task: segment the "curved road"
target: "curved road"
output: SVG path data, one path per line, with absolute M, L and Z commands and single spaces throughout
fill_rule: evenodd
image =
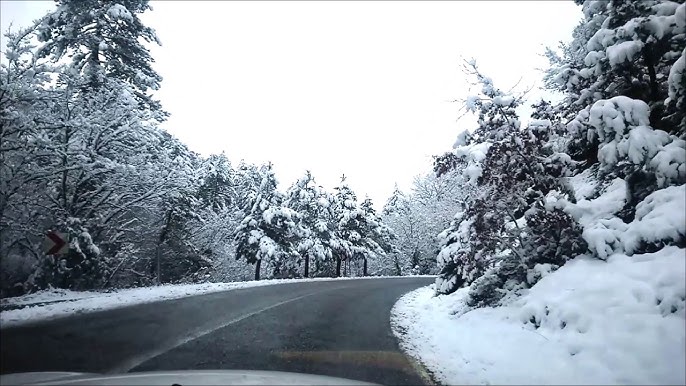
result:
M 290 283 L 234 290 L 78 315 L 17 327 L 0 329 L 0 373 L 35 371 L 125 372 L 132 371 L 201 369 L 240 369 L 285 371 L 328 375 L 384 384 L 425 384 L 426 380 L 418 374 L 418 367 L 401 353 L 390 327 L 390 309 L 402 294 L 432 282 L 432 278 L 394 278 Z

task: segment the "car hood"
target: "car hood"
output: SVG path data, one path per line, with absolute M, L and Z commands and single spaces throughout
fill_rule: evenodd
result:
M 139 372 L 120 374 L 103 374 L 68 372 L 32 372 L 0 375 L 0 384 L 5 385 L 162 385 L 210 385 L 215 384 L 238 385 L 374 385 L 374 384 L 349 379 L 309 374 L 272 371 L 230 370 L 188 370 L 184 371 L 165 371 Z

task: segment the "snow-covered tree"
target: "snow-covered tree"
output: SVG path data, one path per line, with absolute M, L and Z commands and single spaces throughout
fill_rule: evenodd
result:
M 391 229 L 385 225 L 374 209 L 370 199 L 365 199 L 362 204 L 358 204 L 356 195 L 346 182 L 346 177 L 342 176 L 340 185 L 335 188 L 336 192 L 333 196 L 332 214 L 335 226 L 331 243 L 336 261 L 336 276 L 341 276 L 341 265 L 345 263 L 346 273 L 352 262 L 353 264 L 362 263 L 362 275 L 368 275 L 369 260 L 374 258 L 376 266 L 386 264 L 388 253 L 393 253 L 396 249 L 394 243 L 395 235 Z
M 393 191 L 391 195 L 387 200 L 382 210 L 382 215 L 389 215 L 403 209 L 402 208 L 404 205 L 405 197 L 404 193 L 401 191 L 396 183 Z
M 577 47 L 577 50 L 563 50 L 562 57 L 550 52 L 553 64 L 548 72 L 549 85 L 565 92 L 565 99 L 555 108 L 566 113 L 569 142 L 568 153 L 575 157 L 585 153 L 586 167 L 592 168 L 592 174 L 606 185 L 619 178 L 625 181 L 627 199 L 623 208 L 616 215 L 624 222 L 634 221 L 638 205 L 648 197 L 664 188 L 684 183 L 684 165 L 686 154 L 683 88 L 684 51 L 686 46 L 686 6 L 683 2 L 653 0 L 641 2 L 620 1 L 608 2 L 582 1 L 585 18 L 576 30 L 571 43 L 564 47 Z M 589 243 L 602 259 L 605 254 L 604 248 L 597 248 Z M 585 231 L 591 241 L 590 235 L 599 233 L 589 229 Z
M 250 264 L 255 264 L 255 280 L 259 280 L 261 265 L 264 260 L 268 264 L 273 276 L 287 277 L 295 277 L 301 259 L 297 249 L 297 244 L 302 232 L 299 226 L 300 217 L 298 213 L 282 205 L 284 198 L 282 194 L 277 191 L 277 183 L 270 163 L 263 171 L 263 178 L 254 198 L 249 212 L 236 229 L 236 259 L 243 259 Z
M 2 108 L 2 182 L 0 190 L 1 249 L 3 256 L 33 257 L 35 268 L 23 289 L 34 289 L 50 285 L 71 288 L 96 288 L 120 283 L 139 284 L 149 283 L 162 270 L 171 282 L 198 272 L 193 266 L 201 255 L 190 222 L 197 221 L 199 208 L 195 198 L 197 157 L 174 138 L 156 127 L 160 111 L 141 102 L 140 91 L 130 79 L 117 75 L 115 70 L 103 72 L 95 88 L 92 77 L 76 62 L 61 64 L 52 63 L 63 55 L 44 55 L 48 46 L 51 50 L 69 39 L 68 27 L 57 28 L 45 35 L 44 23 L 8 36 L 7 65 L 3 64 L 0 88 Z M 39 249 L 44 232 L 50 229 L 62 230 L 70 236 L 70 252 L 60 257 L 45 256 Z M 30 44 L 36 27 L 42 35 L 44 45 L 37 49 Z M 172 259 L 164 259 L 170 248 L 177 252 Z M 169 240 L 186 248 L 170 245 L 164 246 Z
M 241 209 L 243 215 L 247 215 L 251 208 L 259 187 L 262 181 L 262 175 L 260 172 L 260 168 L 256 165 L 247 163 L 243 160 L 240 161 L 236 169 L 234 177 L 234 184 L 236 191 L 236 200 L 237 207 Z
M 548 119 L 535 119 L 527 127 L 521 128 L 515 109 L 519 99 L 506 94 L 496 88 L 488 78 L 480 74 L 475 65 L 471 64 L 470 74 L 475 75 L 482 86 L 481 95 L 467 98 L 467 109 L 479 109 L 478 127 L 474 132 L 460 135 L 454 155 L 465 163 L 462 174 L 478 187 L 459 211 L 450 227 L 440 234 L 441 250 L 438 256 L 441 273 L 437 281 L 438 292 L 449 293 L 464 285 L 473 284 L 470 294 L 470 302 L 474 305 L 491 304 L 498 301 L 506 292 L 528 287 L 527 274 L 535 265 L 552 259 L 562 264 L 575 253 L 583 251 L 579 230 L 574 226 L 574 220 L 562 211 L 546 209 L 544 197 L 554 191 L 574 201 L 573 195 L 560 178 L 570 175 L 575 163 L 565 154 L 556 152 L 550 141 L 555 131 Z M 524 252 L 543 240 L 550 245 L 550 254 L 531 255 Z M 553 227 L 547 231 L 538 225 L 541 221 Z M 563 245 L 573 248 L 562 250 Z
M 437 292 L 448 293 L 463 285 L 471 285 L 467 302 L 474 307 L 497 304 L 506 294 L 513 294 L 536 283 L 542 272 L 556 269 L 570 259 L 586 251 L 602 259 L 615 252 L 628 254 L 655 250 L 665 245 L 684 245 L 683 226 L 672 224 L 673 219 L 660 226 L 652 223 L 657 200 L 671 200 L 685 182 L 686 147 L 683 108 L 683 62 L 686 8 L 682 2 L 662 1 L 589 1 L 581 1 L 586 19 L 575 29 L 572 43 L 560 45 L 561 55 L 551 49 L 546 53 L 552 65 L 546 77 L 548 86 L 564 93 L 564 101 L 555 105 L 545 102 L 535 103 L 531 121 L 527 127 L 520 127 L 514 110 L 508 111 L 518 99 L 503 94 L 473 66 L 472 74 L 482 84 L 481 95 L 467 98 L 465 107 L 478 113 L 478 129 L 459 136 L 455 151 L 435 159 L 434 168 L 440 174 L 459 168 L 477 185 L 476 194 L 459 211 L 450 227 L 441 234 L 441 251 L 438 256 L 442 271 L 437 283 Z M 599 195 L 607 187 L 627 186 L 623 209 L 601 219 L 589 218 L 565 180 L 582 169 L 600 183 L 591 195 Z M 647 222 L 657 229 L 648 230 Z
M 225 210 L 237 204 L 237 193 L 234 184 L 234 174 L 231 163 L 224 153 L 219 154 L 213 154 L 202 161 L 201 169 L 202 181 L 198 191 L 198 196 L 205 206 L 217 211 Z
M 46 154 L 48 143 L 45 133 L 46 125 L 36 118 L 42 117 L 44 121 L 52 121 L 53 113 L 51 107 L 58 97 L 48 89 L 51 79 L 56 69 L 48 63 L 35 63 L 31 57 L 35 48 L 30 42 L 30 37 L 33 30 L 29 28 L 13 33 L 8 32 L 5 37 L 7 47 L 4 53 L 7 62 L 0 63 L 0 260 L 1 270 L 8 273 L 12 270 L 3 264 L 9 259 L 20 263 L 16 265 L 30 268 L 40 257 L 40 251 L 35 243 L 36 238 L 41 236 L 35 224 L 42 222 L 42 214 L 39 205 L 43 203 L 37 198 L 35 193 L 41 190 L 41 183 L 44 177 L 38 166 L 41 156 Z M 11 280 L 2 280 L 3 284 L 15 286 L 14 291 L 23 292 L 23 282 L 28 276 L 25 267 L 21 276 L 12 275 Z
M 323 268 L 333 262 L 333 250 L 332 243 L 336 224 L 331 221 L 330 204 L 325 191 L 321 187 L 316 185 L 311 173 L 307 171 L 305 175 L 291 186 L 286 194 L 285 205 L 298 213 L 300 217 L 301 236 L 298 241 L 297 248 L 304 261 L 304 277 L 310 277 L 310 260 L 315 264 L 315 275 L 322 274 L 330 274 L 329 270 Z
M 336 268 L 335 273 L 336 277 L 341 276 L 341 264 L 354 258 L 358 244 L 362 239 L 360 226 L 360 222 L 363 216 L 362 211 L 358 209 L 357 196 L 347 184 L 345 176 L 343 174 L 340 185 L 334 188 L 336 192 L 332 197 L 332 213 L 335 224 L 334 236 L 332 245 L 334 254 L 336 261 Z
M 391 259 L 388 263 L 382 264 L 379 268 L 382 274 L 393 274 L 399 276 L 406 272 L 411 271 L 414 266 L 410 261 L 413 256 L 413 248 L 407 246 L 415 246 L 416 233 L 421 227 L 419 220 L 413 211 L 413 209 L 406 195 L 400 190 L 396 184 L 395 188 L 385 205 L 382 211 L 382 220 L 391 228 L 398 239 L 397 244 L 398 250 L 390 255 Z
M 506 94 L 494 87 L 492 80 L 479 72 L 476 63 L 472 61 L 465 66 L 465 73 L 476 78 L 481 87 L 480 94 L 468 97 L 464 105 L 468 111 L 478 113 L 478 126 L 474 133 L 462 133 L 456 143 L 454 157 L 468 162 L 462 171 L 471 183 L 479 183 L 479 194 L 472 199 L 448 229 L 441 234 L 441 251 L 437 258 L 442 271 L 437 281 L 438 292 L 449 293 L 483 275 L 486 269 L 495 264 L 495 255 L 501 250 L 504 239 L 503 228 L 508 218 L 516 220 L 516 206 L 512 207 L 512 201 L 519 198 L 519 189 L 508 184 L 503 178 L 513 178 L 512 173 L 507 177 L 506 172 L 522 173 L 521 168 L 526 166 L 501 157 L 512 153 L 510 149 L 513 145 L 517 148 L 521 142 L 517 134 L 520 128 L 520 122 L 515 110 L 522 100 Z M 504 167 L 510 167 L 517 170 L 503 170 Z
M 55 264 L 55 268 L 67 273 L 73 286 L 82 281 L 89 289 L 105 280 L 104 276 L 97 279 L 93 276 L 105 275 L 101 252 L 113 257 L 122 245 L 120 237 L 124 234 L 121 224 L 134 222 L 130 215 L 136 210 L 154 204 L 154 200 L 163 194 L 168 181 L 151 175 L 152 169 L 137 168 L 133 165 L 143 165 L 154 156 L 153 145 L 159 141 L 160 133 L 150 122 L 151 112 L 139 109 L 127 85 L 115 79 L 106 79 L 98 91 L 82 89 L 84 79 L 68 67 L 60 72 L 52 93 L 57 96 L 50 107 L 53 114 L 35 118 L 41 125 L 45 145 L 38 168 L 42 186 L 39 194 L 45 194 L 46 222 L 37 229 L 61 228 L 70 229 L 72 233 L 71 254 Z M 59 263 L 68 268 L 59 268 Z M 145 148 L 151 150 L 141 152 Z
M 397 236 L 394 232 L 383 220 L 377 213 L 370 198 L 366 197 L 360 205 L 360 209 L 364 212 L 364 222 L 362 225 L 362 245 L 363 247 L 359 253 L 363 263 L 362 272 L 362 276 L 367 276 L 370 262 L 377 266 L 387 266 L 388 257 L 393 254 L 397 254 L 399 251 L 395 244 Z
M 155 118 L 163 119 L 165 114 L 160 110 L 160 104 L 149 95 L 149 91 L 158 89 L 162 78 L 152 67 L 153 58 L 143 42 L 161 44 L 153 29 L 144 25 L 138 16 L 150 8 L 147 0 L 98 1 L 94 0 L 58 0 L 56 9 L 39 20 L 37 37 L 43 44 L 36 53 L 39 58 L 49 57 L 55 62 L 67 57 L 71 62 L 69 67 L 84 75 L 87 81 L 84 86 L 96 90 L 108 79 L 117 79 L 131 86 L 133 96 L 139 101 L 159 113 Z
M 415 177 L 412 188 L 407 194 L 396 189 L 384 208 L 382 217 L 384 222 L 394 231 L 398 238 L 396 244 L 399 250 L 393 257 L 393 262 L 384 266 L 394 267 L 396 274 L 423 274 L 436 273 L 437 235 L 449 226 L 456 209 L 464 205 L 471 193 L 472 186 L 466 183 L 461 171 L 452 170 L 444 172 L 440 177 L 433 173 Z
M 548 49 L 551 66 L 546 77 L 549 87 L 565 92 L 565 101 L 559 106 L 567 120 L 571 120 L 580 112 L 589 110 L 593 104 L 602 99 L 624 96 L 645 102 L 649 108 L 649 123 L 651 127 L 682 137 L 686 131 L 683 94 L 678 91 L 683 89 L 684 50 L 686 46 L 686 36 L 685 32 L 686 7 L 683 3 L 666 0 L 632 1 L 581 1 L 585 18 L 575 29 L 572 42 L 561 46 L 561 54 Z M 574 125 L 570 128 L 572 136 L 570 154 L 578 160 L 585 160 L 589 166 L 597 161 L 596 154 L 598 146 L 593 137 L 588 136 L 584 126 Z

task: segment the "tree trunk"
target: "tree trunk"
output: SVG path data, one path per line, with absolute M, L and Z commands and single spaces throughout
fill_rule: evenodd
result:
M 649 77 L 650 97 L 649 95 L 650 100 L 647 104 L 651 105 L 659 99 L 659 87 L 656 75 L 654 64 L 654 53 L 646 48 L 643 53 L 644 59 L 646 63 Z
M 158 241 L 156 248 L 156 279 L 157 285 L 161 285 L 161 250 L 162 246 L 166 240 L 172 216 L 172 211 L 168 210 L 165 216 L 165 221 L 159 236 Z
M 309 277 L 309 256 L 305 254 L 304 274 L 305 279 L 306 278 Z
M 256 281 L 260 280 L 260 275 L 261 259 L 259 260 L 257 260 L 256 264 L 255 275 L 255 279 Z
M 60 193 L 62 204 L 62 209 L 71 213 L 67 207 L 67 189 L 68 169 L 67 171 L 68 160 L 67 156 L 68 152 L 68 147 L 69 135 L 68 128 L 65 128 L 64 153 L 62 157 L 62 167 L 63 169 L 61 179 L 61 189 Z
M 157 248 L 156 249 L 156 281 L 157 285 L 161 285 L 161 252 L 160 254 L 161 245 L 158 244 Z
M 419 265 L 419 257 L 420 253 L 417 247 L 413 252 L 411 260 L 412 267 L 413 269 Z
M 363 276 L 368 276 L 368 263 L 366 258 L 364 258 L 363 263 Z
M 336 268 L 336 277 L 340 277 L 341 275 L 341 261 L 340 257 L 337 257 Z

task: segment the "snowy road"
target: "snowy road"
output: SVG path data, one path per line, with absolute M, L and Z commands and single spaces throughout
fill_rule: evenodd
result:
M 74 316 L 22 326 L 3 328 L 0 333 L 1 373 L 52 370 L 94 372 L 117 372 L 178 369 L 256 369 L 300 372 L 329 375 L 387 384 L 419 384 L 424 383 L 414 365 L 400 351 L 390 328 L 389 312 L 396 300 L 404 293 L 432 282 L 432 278 L 395 278 L 282 284 L 234 290 Z

